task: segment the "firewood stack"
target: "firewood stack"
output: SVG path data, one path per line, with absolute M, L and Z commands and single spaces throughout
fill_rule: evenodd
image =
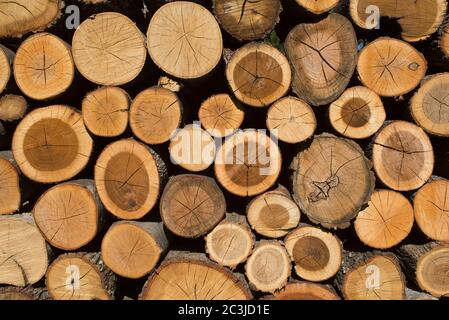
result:
M 449 26 L 446 0 L 284 0 L 124 1 L 0 0 L 0 300 L 50 299 L 274 299 L 285 300 L 392 299 L 438 299 L 449 295 Z M 64 8 L 69 5 L 78 6 L 80 25 L 72 28 L 67 20 L 76 21 Z

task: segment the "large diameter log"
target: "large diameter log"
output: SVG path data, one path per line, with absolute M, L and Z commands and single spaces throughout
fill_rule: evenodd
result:
M 157 270 L 149 278 L 145 284 L 139 298 L 142 300 L 247 300 L 252 299 L 252 295 L 243 276 L 231 272 L 227 269 L 212 262 L 203 254 L 172 251 Z
M 25 114 L 27 107 L 27 101 L 23 96 L 17 95 L 8 94 L 0 98 L 0 120 L 9 122 L 16 121 L 22 119 Z
M 382 28 L 378 21 L 373 20 L 373 10 L 369 8 L 376 7 L 380 16 L 396 19 L 401 27 L 402 34 L 402 38 L 407 41 L 414 42 L 426 39 L 436 31 L 443 22 L 446 13 L 447 1 L 443 0 L 402 0 L 397 2 L 386 0 L 350 0 L 350 13 L 353 20 L 359 27 L 367 29 Z M 375 15 L 374 18 L 380 18 Z
M 14 56 L 15 56 L 13 52 L 7 48 L 1 45 L 0 46 L 0 94 L 4 91 L 8 84 L 11 76 L 11 66 L 13 63 Z
M 0 199 L 0 215 L 11 214 L 19 210 L 21 203 L 21 192 L 19 182 L 19 173 L 16 166 L 17 166 L 12 154 L 10 151 L 2 151 L 0 154 L 0 191 L 2 195 Z
M 279 176 L 282 164 L 281 155 L 279 147 L 274 141 L 263 132 L 253 129 L 246 129 L 235 134 L 227 138 L 217 151 L 217 156 L 215 162 L 215 174 L 219 182 L 225 189 L 234 194 L 243 197 L 257 195 L 266 191 L 273 186 Z
M 426 133 L 419 127 L 411 123 L 403 121 L 393 121 L 384 126 L 374 139 L 372 151 L 372 159 L 375 171 L 377 176 L 385 185 L 394 190 L 401 191 L 408 191 L 417 189 L 423 185 L 431 177 L 434 166 L 434 154 L 432 145 Z
M 258 1 L 236 0 L 213 0 L 213 5 L 214 13 L 218 21 L 223 28 L 225 30 L 235 38 L 242 41 L 251 40 L 263 39 L 268 33 L 272 31 L 279 20 L 279 16 L 282 10 L 282 6 L 280 0 L 264 0 Z
M 376 190 L 372 195 L 367 207 L 360 211 L 355 221 L 355 230 L 360 240 L 365 244 L 371 247 L 379 249 L 385 249 L 393 247 L 403 241 L 410 234 L 414 220 L 414 215 L 413 208 L 409 200 L 400 193 L 389 190 Z
M 165 165 L 160 156 L 151 149 L 145 145 L 132 139 L 124 139 L 112 143 L 103 150 L 98 159 L 95 166 L 95 182 L 100 198 L 107 210 L 120 219 L 139 219 L 146 215 L 155 205 L 157 201 L 167 173 Z
M 405 299 L 405 278 L 401 271 L 398 259 L 392 253 L 367 253 L 345 252 L 343 263 L 341 268 L 335 279 L 335 284 L 342 293 L 345 300 L 401 300 Z
M 92 134 L 103 137 L 115 137 L 123 134 L 127 127 L 130 103 L 130 98 L 126 91 L 118 87 L 107 87 L 101 87 L 87 94 L 82 103 L 82 112 L 83 120 L 87 128 Z
M 44 100 L 55 97 L 65 92 L 71 85 L 74 79 L 75 67 L 73 60 L 70 46 L 61 39 L 54 35 L 49 33 L 38 33 L 26 39 L 20 46 L 16 53 L 14 61 L 14 77 L 18 86 L 24 94 L 31 98 L 38 100 Z
M 37 201 L 33 210 L 33 216 L 39 229 L 48 242 L 53 246 L 67 251 L 78 249 L 92 241 L 102 226 L 103 216 L 103 207 L 96 191 L 95 185 L 93 180 L 77 180 L 57 185 L 46 191 Z
M 307 10 L 315 14 L 321 14 L 325 12 L 329 11 L 335 7 L 336 7 L 339 2 L 339 0 L 296 0 L 296 2 Z
M 427 68 L 427 63 L 424 56 L 408 43 L 400 40 L 387 37 L 381 37 L 368 44 L 360 53 L 358 58 L 357 69 L 361 82 L 366 86 L 381 96 L 392 97 L 404 95 L 417 87 L 425 75 Z
M 251 231 L 245 217 L 234 213 L 226 214 L 226 219 L 221 222 L 205 237 L 206 243 L 206 251 L 211 259 L 221 265 L 234 268 L 241 263 L 245 262 L 252 251 L 255 243 L 255 237 Z
M 257 243 L 255 248 L 245 265 L 245 272 L 251 287 L 255 290 L 273 293 L 285 286 L 291 273 L 291 264 L 289 256 L 285 248 L 281 242 L 273 240 L 268 241 L 266 240 Z
M 341 300 L 341 298 L 336 294 L 334 289 L 330 286 L 303 281 L 294 281 L 288 283 L 284 288 L 279 291 L 274 293 L 273 297 L 268 297 L 268 299 L 277 300 Z
M 159 87 L 152 87 L 140 92 L 133 101 L 130 108 L 130 126 L 135 136 L 144 142 L 152 145 L 167 142 L 181 123 L 182 113 L 182 104 L 177 95 L 173 92 L 167 89 Z
M 85 20 L 75 31 L 72 42 L 73 58 L 77 68 L 82 75 L 91 82 L 102 85 L 116 86 L 128 83 L 136 78 L 143 68 L 146 60 L 145 38 L 133 21 L 124 15 L 113 12 L 105 12 L 92 16 Z
M 221 58 L 223 49 L 223 42 L 220 28 L 214 17 L 207 9 L 200 5 L 192 2 L 182 1 L 174 1 L 166 4 L 159 9 L 153 16 L 150 22 L 147 33 L 147 45 L 150 56 L 157 66 L 167 73 L 178 78 L 187 79 L 199 78 L 208 74 L 217 66 Z
M 70 253 L 61 255 L 50 265 L 47 271 L 45 282 L 50 296 L 56 300 L 108 300 L 113 299 L 116 287 L 116 276 L 104 263 L 101 259 L 100 253 Z
M 12 151 L 19 167 L 22 173 L 30 179 L 42 183 L 54 183 L 70 179 L 79 173 L 86 166 L 91 154 L 93 143 L 84 126 L 80 113 L 71 107 L 60 105 L 52 105 L 52 106 L 36 109 L 26 115 L 17 127 L 12 140 Z
M 362 139 L 370 137 L 378 131 L 382 126 L 386 118 L 386 114 L 384 106 L 380 97 L 373 91 L 368 88 L 361 86 L 357 86 L 348 89 L 335 101 L 329 106 L 329 116 L 331 124 L 336 131 L 346 137 L 354 139 Z
M 211 230 L 224 218 L 226 210 L 226 204 L 224 196 L 214 179 L 204 176 L 187 174 L 183 175 L 174 176 L 170 178 L 162 194 L 160 204 L 160 214 L 165 225 L 170 231 L 179 236 L 187 238 L 195 238 L 205 234 Z
M 307 281 L 322 281 L 327 280 L 334 276 L 340 269 L 343 257 L 342 248 L 342 244 L 338 238 L 330 233 L 325 232 L 317 228 L 306 225 L 302 225 L 288 234 L 284 240 L 286 248 L 292 261 L 294 261 L 296 274 Z
M 15 1 L 0 1 L 0 10 L 2 13 L 2 19 L 0 23 L 0 37 L 13 36 L 20 36 L 31 31 L 39 31 L 50 25 L 57 20 L 60 15 L 61 8 L 64 6 L 63 1 L 59 0 L 49 0 L 35 1 L 31 2 L 27 0 L 19 0 Z
M 293 70 L 293 91 L 302 99 L 315 106 L 324 105 L 333 101 L 341 94 L 348 84 L 356 67 L 357 59 L 357 41 L 355 32 L 351 23 L 345 17 L 338 14 L 332 13 L 326 18 L 315 24 L 299 24 L 290 31 L 285 42 L 285 48 Z
M 313 222 L 322 224 L 325 228 L 346 228 L 360 210 L 369 200 L 373 191 L 375 179 L 371 170 L 372 166 L 358 145 L 352 141 L 336 137 L 329 134 L 323 134 L 316 137 L 308 149 L 300 152 L 292 163 L 291 167 L 294 171 L 292 178 L 293 184 L 293 197 L 301 209 Z
M 449 103 L 448 97 L 445 93 L 449 88 L 449 73 L 440 73 L 425 78 L 421 86 L 410 101 L 410 111 L 416 123 L 429 133 L 438 136 L 449 137 L 449 111 L 446 107 Z
M 47 269 L 48 263 L 48 255 L 47 246 L 44 239 L 35 225 L 33 220 L 30 214 L 21 214 L 20 215 L 6 216 L 0 217 L 0 284 L 7 284 L 17 286 L 24 286 L 35 283 L 43 277 Z
M 242 47 L 232 55 L 227 65 L 226 72 L 227 80 L 232 91 L 237 98 L 244 103 L 254 107 L 264 107 L 268 106 L 286 94 L 290 88 L 292 76 L 292 72 L 287 59 L 284 54 L 274 47 L 265 43 L 251 43 Z
M 413 201 L 415 219 L 419 227 L 424 234 L 431 239 L 440 241 L 449 242 L 449 210 L 447 205 L 449 202 L 449 194 L 447 191 L 449 188 L 449 181 L 445 179 L 440 178 L 438 179 L 434 179 L 422 187 L 415 195 Z
M 112 271 L 121 276 L 133 279 L 141 278 L 153 270 L 157 263 L 168 247 L 168 241 L 164 231 L 162 223 L 145 222 L 121 221 L 113 224 L 109 229 L 102 240 L 101 249 L 102 258 L 105 263 Z

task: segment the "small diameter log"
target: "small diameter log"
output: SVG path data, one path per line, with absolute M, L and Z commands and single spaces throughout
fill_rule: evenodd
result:
M 293 161 L 291 167 L 294 172 L 293 177 L 293 197 L 301 209 L 309 218 L 312 222 L 321 224 L 327 228 L 345 228 L 349 226 L 351 220 L 355 217 L 362 207 L 370 198 L 374 188 L 375 179 L 371 169 L 372 165 L 365 157 L 363 152 L 357 144 L 350 140 L 339 138 L 326 133 L 316 137 L 308 149 L 301 151 Z
M 199 78 L 208 74 L 217 66 L 221 58 L 223 49 L 223 42 L 220 28 L 214 17 L 207 9 L 200 5 L 192 2 L 182 1 L 174 1 L 166 4 L 159 9 L 153 16 L 150 22 L 147 33 L 147 45 L 150 56 L 157 66 L 167 73 L 178 78 L 187 79 Z
M 2 12 L 2 19 L 0 23 L 0 37 L 17 36 L 21 36 L 26 33 L 32 31 L 40 31 L 55 22 L 61 14 L 61 9 L 64 5 L 63 0 L 49 0 L 35 1 L 31 2 L 27 0 L 19 0 L 15 1 L 2 1 L 0 4 L 0 9 Z
M 367 29 L 383 28 L 376 19 L 380 18 L 378 15 L 397 20 L 401 28 L 403 39 L 410 42 L 414 42 L 426 39 L 432 34 L 437 31 L 439 27 L 443 22 L 446 12 L 447 2 L 444 0 L 402 0 L 397 3 L 389 0 L 350 0 L 350 13 L 353 20 L 359 27 Z M 374 10 L 377 10 L 377 15 L 373 16 Z
M 106 147 L 100 155 L 95 166 L 95 184 L 102 202 L 108 211 L 120 219 L 139 219 L 146 215 L 155 205 L 157 201 L 166 176 L 166 167 L 160 156 L 151 149 L 145 145 L 132 139 L 124 139 L 112 143 Z
M 382 126 L 386 118 L 386 114 L 384 106 L 379 96 L 374 92 L 368 88 L 361 86 L 357 86 L 348 89 L 334 102 L 329 106 L 329 115 L 330 121 L 334 129 L 343 136 L 354 139 L 364 139 L 369 137 L 376 133 Z
M 449 103 L 448 95 L 444 93 L 449 89 L 449 73 L 441 73 L 427 77 L 419 89 L 410 101 L 410 111 L 416 123 L 429 133 L 438 136 L 449 137 L 449 111 L 446 107 Z
M 141 278 L 153 270 L 157 263 L 168 247 L 168 241 L 164 231 L 162 223 L 122 221 L 113 224 L 109 229 L 102 240 L 101 249 L 102 258 L 107 266 L 118 275 L 128 278 L 135 279 Z
M 44 237 L 53 246 L 66 251 L 78 249 L 92 241 L 102 226 L 102 222 L 103 208 L 95 188 L 94 180 L 76 180 L 69 182 L 57 185 L 46 191 L 37 201 L 33 210 L 33 214 L 36 224 Z
M 286 94 L 290 88 L 292 76 L 291 75 L 291 69 L 287 59 L 279 50 L 269 44 L 261 43 L 251 43 L 242 47 L 232 55 L 226 69 L 226 74 L 227 80 L 232 91 L 239 100 L 248 105 L 255 107 L 264 107 L 268 106 Z
M 405 300 L 405 279 L 396 256 L 390 253 L 367 253 L 345 252 L 343 263 L 341 268 L 335 279 L 335 284 L 343 294 L 344 299 L 349 300 Z
M 0 198 L 0 215 L 11 214 L 18 211 L 20 207 L 21 203 L 21 192 L 19 182 L 19 174 L 16 163 L 11 152 L 9 151 L 2 151 L 0 154 L 0 192 L 2 196 Z
M 38 33 L 26 39 L 20 46 L 17 51 L 14 61 L 14 76 L 17 84 L 21 91 L 30 98 L 38 100 L 44 100 L 55 97 L 65 92 L 71 85 L 74 79 L 75 69 L 70 46 L 61 39 L 54 35 L 49 33 Z
M 248 300 L 252 299 L 252 294 L 248 288 L 243 276 L 231 272 L 227 269 L 212 262 L 203 254 L 172 251 L 157 270 L 151 275 L 145 284 L 139 298 L 142 300 Z
M 298 226 L 300 219 L 300 211 L 295 202 L 291 199 L 290 195 L 274 190 L 276 191 L 267 192 L 254 198 L 249 204 L 247 208 L 247 218 L 251 226 L 257 233 L 270 238 L 279 238 L 285 236 L 289 231 Z
M 252 251 L 255 243 L 255 238 L 250 229 L 245 217 L 234 213 L 226 214 L 226 219 L 220 223 L 205 237 L 206 243 L 205 249 L 211 259 L 223 266 L 234 268 L 241 263 L 245 262 Z
M 185 174 L 171 177 L 166 186 L 161 197 L 160 206 L 160 214 L 165 225 L 170 231 L 179 236 L 187 238 L 196 238 L 209 232 L 224 218 L 226 210 L 226 204 L 224 196 L 214 179 L 205 176 Z
M 133 101 L 130 108 L 130 126 L 135 136 L 144 142 L 152 145 L 167 142 L 181 123 L 182 111 L 182 104 L 177 95 L 171 91 L 167 89 L 159 87 L 153 87 L 140 92 Z
M 279 242 L 274 240 L 269 241 L 264 241 L 258 242 L 252 254 L 248 259 L 245 265 L 245 272 L 248 279 L 253 290 L 273 293 L 277 290 L 283 288 L 286 284 L 291 273 L 291 264 L 289 256 L 283 245 Z
M 273 30 L 279 20 L 279 16 L 282 10 L 281 0 L 264 0 L 258 1 L 236 0 L 213 0 L 214 14 L 221 26 L 230 34 L 235 38 L 242 41 L 262 39 Z
M 344 16 L 332 13 L 326 18 L 315 24 L 300 24 L 291 30 L 286 39 L 285 44 L 286 53 L 292 65 L 293 71 L 293 80 L 292 87 L 297 96 L 314 106 L 325 105 L 335 100 L 346 88 L 353 74 L 357 61 L 357 39 L 352 24 Z
M 449 293 L 449 284 L 447 280 L 449 272 L 449 245 L 439 245 L 436 243 L 429 243 L 424 245 L 406 245 L 401 247 L 397 253 L 401 260 L 404 268 L 411 280 L 415 281 L 421 289 L 431 294 L 436 297 L 447 296 Z
M 343 255 L 342 250 L 342 245 L 339 239 L 330 233 L 325 232 L 317 228 L 306 225 L 302 225 L 288 234 L 285 239 L 285 246 L 291 258 L 295 263 L 295 270 L 298 276 L 309 281 L 324 281 L 329 279 L 335 275 L 340 269 Z
M 372 157 L 375 171 L 378 177 L 385 185 L 394 190 L 401 191 L 408 191 L 417 189 L 423 185 L 431 177 L 434 166 L 434 155 L 432 145 L 426 133 L 419 127 L 411 123 L 403 121 L 394 121 L 387 124 L 378 134 L 374 139 L 372 151 Z
M 161 76 L 158 80 L 158 85 L 156 86 L 167 89 L 175 93 L 180 92 L 183 88 L 183 84 L 166 76 Z
M 316 130 L 317 122 L 313 109 L 304 101 L 294 97 L 290 96 L 281 99 L 274 103 L 268 110 L 266 124 L 271 133 L 280 140 L 284 142 L 293 144 L 302 142 L 310 138 Z
M 335 7 L 336 7 L 339 2 L 339 0 L 296 0 L 296 2 L 307 10 L 315 14 L 321 14 L 326 12 L 329 11 Z
M 48 291 L 44 288 L 34 288 L 30 286 L 26 287 L 20 287 L 9 286 L 5 287 L 0 287 L 0 301 L 7 300 L 49 300 Z
M 15 56 L 13 52 L 7 48 L 1 45 L 0 46 L 0 94 L 4 91 L 8 84 L 11 76 L 11 67 L 13 62 L 14 56 Z
M 43 277 L 47 269 L 48 263 L 48 256 L 47 247 L 44 239 L 36 226 L 30 214 L 19 214 L 17 215 L 0 217 L 0 284 L 7 284 L 17 286 L 24 286 L 35 283 Z
M 31 180 L 43 183 L 54 183 L 70 179 L 79 173 L 86 166 L 91 154 L 93 143 L 91 138 L 85 128 L 80 113 L 69 106 L 57 105 L 35 109 L 31 112 L 19 123 L 14 134 L 12 142 L 12 151 L 22 173 Z
M 357 235 L 363 243 L 371 247 L 379 249 L 385 249 L 390 248 L 398 244 L 408 236 L 412 228 L 414 220 L 413 208 L 409 200 L 400 193 L 389 190 L 376 190 L 372 195 L 367 207 L 360 212 L 357 217 L 354 224 Z
M 26 99 L 22 96 L 16 95 L 4 95 L 0 100 L 0 120 L 10 122 L 22 119 L 25 114 L 27 107 L 27 103 Z
M 215 162 L 215 174 L 219 182 L 225 189 L 234 194 L 242 197 L 258 195 L 272 187 L 276 181 L 280 173 L 282 163 L 280 150 L 277 144 L 269 137 L 264 132 L 253 129 L 248 129 L 238 132 L 225 140 L 217 151 L 217 156 Z
M 118 87 L 102 87 L 87 94 L 82 103 L 82 112 L 83 120 L 88 130 L 94 135 L 104 137 L 115 137 L 124 133 L 128 124 L 128 118 L 130 103 L 130 98 L 126 91 Z
M 214 137 L 218 137 L 220 138 L 228 136 L 236 132 L 238 128 L 242 125 L 244 118 L 244 113 L 236 104 L 228 94 L 218 94 L 212 96 L 203 102 L 199 110 L 198 116 L 201 123 L 205 130 Z
M 45 280 L 46 286 L 51 297 L 55 300 L 109 300 L 114 298 L 114 294 L 116 283 L 116 276 L 104 263 L 101 259 L 100 253 L 70 253 L 61 255 L 50 265 L 47 271 Z
M 294 282 L 289 282 L 284 288 L 279 291 L 275 293 L 271 299 L 276 300 L 341 300 L 341 298 L 336 294 L 334 290 L 331 286 L 318 284 L 310 282 L 302 281 L 296 281 Z
M 172 163 L 176 164 L 189 171 L 196 172 L 202 171 L 206 169 L 214 162 L 216 153 L 216 147 L 215 142 L 211 135 L 200 127 L 199 124 L 190 124 L 174 133 L 170 140 L 169 151 Z
M 72 42 L 73 50 L 73 58 L 77 68 L 82 75 L 90 81 L 100 85 L 117 86 L 127 83 L 135 79 L 142 70 L 146 60 L 145 38 L 133 21 L 124 15 L 113 12 L 104 12 L 99 14 L 93 15 L 84 21 L 75 31 Z
M 424 56 L 408 43 L 400 40 L 386 37 L 382 37 L 375 40 L 369 44 L 360 52 L 357 65 L 357 68 L 360 79 L 363 84 L 381 96 L 392 97 L 404 95 L 417 87 L 425 75 L 427 68 L 427 63 Z
M 449 188 L 449 181 L 444 179 L 436 179 L 424 185 L 415 195 L 413 201 L 415 218 L 419 227 L 424 234 L 431 239 L 440 241 L 449 242 L 449 209 L 447 204 L 449 204 L 449 194 L 447 191 Z

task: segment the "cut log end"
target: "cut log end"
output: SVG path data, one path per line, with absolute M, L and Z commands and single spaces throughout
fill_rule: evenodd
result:
M 279 289 L 283 288 L 286 284 L 291 273 L 291 263 L 287 252 L 284 247 L 277 241 L 262 241 L 257 245 L 252 254 L 248 259 L 245 266 L 246 275 L 250 283 L 254 288 L 255 290 L 272 293 Z
M 22 173 L 32 180 L 43 183 L 54 183 L 70 179 L 79 173 L 87 164 L 92 150 L 93 144 L 92 140 L 85 128 L 79 112 L 67 106 L 59 105 L 52 105 L 52 106 L 36 109 L 31 112 L 19 123 L 14 134 L 12 144 L 12 151 L 19 167 Z
M 290 62 L 294 65 L 292 89 L 302 99 L 315 106 L 324 105 L 333 102 L 344 90 L 348 84 L 356 67 L 357 59 L 357 38 L 352 25 L 348 19 L 341 15 L 332 13 L 325 19 L 315 24 L 300 24 L 291 30 L 286 39 L 285 48 Z M 313 43 L 312 39 L 317 39 Z
M 214 0 L 214 13 L 218 21 L 225 30 L 235 38 L 242 41 L 262 39 L 270 32 L 273 30 L 279 19 L 279 16 L 282 10 L 281 2 L 278 0 L 263 0 L 255 2 L 251 2 L 242 0 L 233 1 L 225 0 Z
M 5 89 L 9 82 L 11 75 L 11 62 L 12 62 L 9 56 L 8 57 L 9 50 L 4 47 L 0 45 L 0 93 L 2 93 Z
M 372 195 L 367 207 L 359 213 L 355 221 L 355 230 L 360 240 L 365 244 L 371 247 L 379 249 L 385 249 L 390 248 L 398 244 L 408 236 L 412 228 L 414 220 L 413 208 L 408 199 L 398 192 L 387 190 L 377 190 Z
M 230 192 L 243 197 L 256 195 L 266 191 L 274 185 L 280 173 L 282 163 L 280 150 L 277 144 L 269 137 L 265 133 L 251 129 L 238 132 L 227 139 L 217 152 L 217 157 L 215 163 L 215 175 L 222 186 Z
M 293 190 L 295 200 L 306 215 L 314 222 L 322 224 L 325 228 L 347 228 L 350 222 L 357 214 L 363 205 L 367 203 L 374 189 L 374 175 L 371 170 L 371 163 L 366 159 L 362 150 L 354 142 L 327 134 L 316 137 L 308 149 L 299 153 L 293 162 L 291 167 L 294 171 L 293 177 Z
M 167 73 L 178 78 L 187 79 L 199 78 L 211 72 L 218 64 L 221 58 L 223 47 L 222 34 L 219 26 L 213 15 L 204 7 L 196 3 L 184 1 L 174 1 L 166 4 L 159 9 L 153 16 L 150 22 L 147 33 L 147 45 L 149 53 L 151 57 L 158 67 Z
M 215 142 L 211 135 L 196 124 L 192 124 L 186 126 L 175 133 L 170 140 L 169 150 L 171 159 L 173 163 L 178 165 L 189 171 L 196 172 L 202 171 L 206 169 L 214 162 L 216 154 L 216 147 Z
M 113 12 L 104 12 L 92 16 L 84 21 L 75 31 L 72 42 L 73 50 L 73 57 L 77 68 L 82 75 L 90 81 L 100 85 L 111 86 L 116 86 L 125 84 L 135 79 L 142 70 L 144 66 L 146 58 L 145 38 L 133 21 L 121 14 Z
M 250 224 L 257 233 L 270 238 L 279 238 L 284 236 L 291 230 L 297 226 L 300 220 L 300 210 L 294 201 L 288 196 L 278 192 L 275 191 L 262 194 L 251 201 L 247 209 L 247 217 Z
M 102 87 L 87 94 L 82 103 L 82 114 L 84 123 L 90 132 L 97 136 L 106 137 L 115 137 L 124 133 L 128 124 L 128 112 L 130 104 L 130 99 L 126 91 L 118 87 Z
M 295 263 L 295 272 L 303 279 L 311 281 L 324 281 L 329 279 L 335 275 L 341 267 L 342 259 L 342 244 L 336 237 L 317 228 L 309 226 L 302 226 L 289 233 L 285 239 L 285 246 L 291 258 Z
M 427 68 L 427 63 L 423 55 L 412 46 L 406 42 L 396 39 L 386 37 L 382 37 L 375 40 L 366 46 L 361 52 L 358 59 L 357 69 L 362 83 L 381 96 L 391 97 L 400 96 L 409 92 L 419 85 L 425 75 Z
M 244 216 L 240 216 L 236 214 L 228 214 L 226 219 L 214 228 L 206 237 L 206 250 L 212 260 L 224 266 L 234 268 L 241 263 L 246 261 L 248 257 L 251 253 L 255 243 L 255 238 L 248 225 Z
M 425 130 L 431 134 L 439 136 L 448 137 L 449 135 L 449 111 L 447 108 L 443 108 L 449 101 L 445 93 L 449 88 L 449 73 L 442 73 L 427 77 L 422 85 L 410 101 L 410 110 L 415 122 L 421 126 Z
M 346 90 L 337 100 L 330 105 L 329 110 L 329 115 L 330 121 L 334 129 L 345 137 L 356 139 L 362 139 L 370 137 L 378 131 L 382 126 L 386 118 L 386 113 L 381 99 L 374 91 L 362 86 L 357 86 Z
M 9 152 L 0 152 L 0 191 L 2 195 L 2 199 L 0 202 L 0 215 L 11 214 L 18 211 L 20 207 L 21 203 L 21 192 L 19 184 L 19 174 L 16 168 L 16 164 L 12 157 L 12 153 L 8 151 Z
M 133 222 L 127 221 L 125 222 L 118 222 L 113 224 L 103 238 L 101 248 L 102 257 L 106 265 L 117 274 L 126 278 L 137 279 L 142 277 L 152 271 L 167 248 L 168 242 L 161 223 L 143 222 Z
M 449 245 L 442 245 L 444 246 L 439 246 L 431 250 L 419 258 L 416 269 L 416 278 L 421 288 L 436 297 L 446 296 L 449 295 L 449 286 L 447 279 L 449 272 Z
M 176 235 L 187 238 L 195 238 L 205 234 L 214 228 L 224 217 L 226 210 L 226 204 L 224 196 L 222 192 L 214 180 L 208 177 L 196 175 L 180 175 L 171 177 L 165 188 L 160 201 L 160 213 L 166 227 Z
M 414 190 L 422 186 L 432 175 L 434 164 L 434 155 L 432 145 L 426 133 L 419 127 L 411 123 L 403 121 L 395 121 L 386 125 L 379 133 L 374 140 L 373 147 L 373 159 L 374 169 L 378 177 L 385 185 L 394 190 L 401 191 L 407 191 Z
M 146 215 L 155 205 L 159 196 L 161 185 L 165 177 L 165 166 L 159 156 L 147 146 L 132 139 L 123 139 L 107 146 L 100 155 L 95 166 L 95 183 L 100 197 L 107 210 L 119 218 L 124 219 L 139 219 Z
M 203 127 L 205 128 L 208 133 L 215 137 L 219 137 L 220 138 L 228 136 L 234 133 L 242 125 L 244 118 L 244 113 L 234 102 L 228 94 L 219 94 L 210 97 L 205 101 L 202 104 L 199 110 L 199 118 Z
M 321 14 L 326 12 L 329 11 L 335 7 L 336 7 L 339 2 L 339 0 L 296 0 L 296 2 L 307 10 L 315 14 Z
M 16 95 L 7 95 L 3 96 L 0 100 L 0 120 L 9 122 L 16 121 L 23 118 L 27 109 L 27 103 L 26 99 L 22 96 Z
M 246 283 L 228 270 L 208 260 L 204 255 L 194 254 L 186 254 L 179 252 L 170 252 L 173 254 L 165 260 L 158 269 L 147 281 L 140 296 L 141 300 L 248 300 L 252 298 L 251 293 L 247 287 Z
M 14 62 L 14 76 L 17 84 L 23 93 L 29 97 L 38 100 L 44 100 L 55 97 L 65 92 L 71 85 L 73 81 L 75 72 L 75 68 L 70 47 L 63 40 L 52 34 L 46 33 L 39 33 L 26 39 L 21 45 L 17 51 Z
M 181 123 L 182 109 L 182 105 L 176 94 L 167 89 L 159 87 L 154 87 L 145 90 L 138 94 L 131 104 L 130 113 L 130 126 L 134 134 L 143 141 L 148 144 L 160 144 L 168 141 Z
M 292 282 L 287 284 L 285 288 L 275 293 L 272 299 L 277 300 L 342 300 L 335 292 L 335 291 L 328 286 L 309 282 L 302 281 L 300 282 Z
M 310 138 L 316 130 L 317 121 L 313 110 L 306 102 L 291 96 L 278 100 L 268 109 L 266 124 L 271 133 L 279 139 L 284 142 L 293 144 L 302 142 Z
M 226 76 L 232 91 L 238 99 L 244 103 L 254 107 L 264 107 L 268 106 L 286 94 L 290 87 L 292 77 L 290 66 L 286 57 L 278 50 L 270 45 L 262 43 L 251 43 L 244 46 L 234 53 L 227 65 Z
M 65 250 L 75 250 L 89 243 L 96 235 L 101 226 L 99 225 L 102 208 L 99 201 L 96 197 L 94 183 L 90 180 L 80 180 L 58 185 L 46 191 L 37 201 L 33 210 L 33 214 L 36 224 L 43 235 L 49 243 L 55 247 Z

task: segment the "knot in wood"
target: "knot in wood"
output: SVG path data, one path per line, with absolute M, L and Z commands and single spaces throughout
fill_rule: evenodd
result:
M 329 197 L 329 193 L 331 189 L 337 187 L 339 184 L 339 180 L 338 176 L 334 174 L 334 175 L 330 176 L 325 182 L 312 181 L 313 186 L 317 189 L 309 195 L 308 200 L 311 202 L 317 202 L 321 200 L 327 200 Z

